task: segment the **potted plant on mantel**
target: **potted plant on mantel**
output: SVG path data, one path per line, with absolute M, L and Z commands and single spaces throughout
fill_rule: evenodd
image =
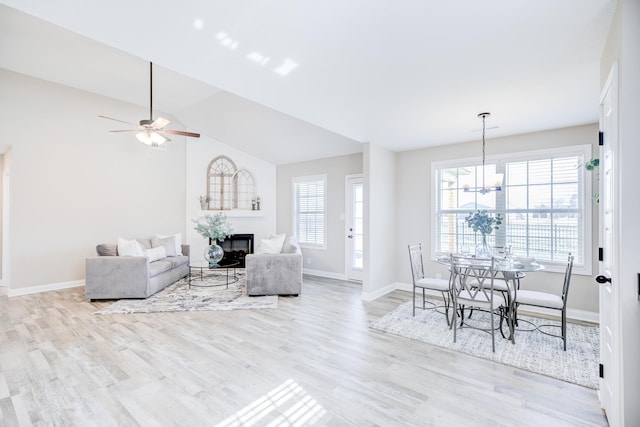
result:
M 486 210 L 478 210 L 474 213 L 470 213 L 465 219 L 466 222 L 469 228 L 472 228 L 475 233 L 480 232 L 482 236 L 482 241 L 476 248 L 476 257 L 487 258 L 492 256 L 493 252 L 487 243 L 486 238 L 487 235 L 492 233 L 494 229 L 498 229 L 502 222 L 502 218 L 498 212 L 495 217 L 491 216 Z
M 201 211 L 202 210 L 208 210 L 209 208 L 210 197 L 208 196 L 200 196 L 199 200 L 200 200 Z
M 208 245 L 205 249 L 204 257 L 208 261 L 211 268 L 215 268 L 224 255 L 223 249 L 217 244 L 233 234 L 233 229 L 226 215 L 221 212 L 211 215 L 205 215 L 203 223 L 197 219 L 192 220 L 196 225 L 193 230 L 205 238 L 209 238 L 212 244 Z

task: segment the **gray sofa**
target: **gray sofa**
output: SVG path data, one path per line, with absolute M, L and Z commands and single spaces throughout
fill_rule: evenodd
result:
M 182 255 L 171 256 L 150 262 L 146 256 L 117 256 L 117 244 L 99 244 L 96 248 L 98 256 L 86 258 L 86 268 L 85 291 L 86 297 L 92 300 L 103 299 L 146 298 L 163 289 L 167 286 L 188 275 L 189 271 L 189 245 L 181 245 Z M 152 238 L 135 239 L 146 249 L 152 248 Z
M 302 285 L 302 273 L 303 259 L 301 250 L 299 245 L 292 237 L 288 237 L 285 241 L 280 254 L 267 254 L 261 253 L 247 254 L 245 258 L 246 278 L 246 288 L 248 296 L 275 295 L 290 295 L 297 296 L 301 293 Z

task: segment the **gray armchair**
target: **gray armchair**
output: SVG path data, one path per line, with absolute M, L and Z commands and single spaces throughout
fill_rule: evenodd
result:
M 299 245 L 292 237 L 288 237 L 285 241 L 280 254 L 265 254 L 261 253 L 247 254 L 245 258 L 246 278 L 246 288 L 248 296 L 275 295 L 290 295 L 297 296 L 301 293 L 302 283 L 302 253 Z

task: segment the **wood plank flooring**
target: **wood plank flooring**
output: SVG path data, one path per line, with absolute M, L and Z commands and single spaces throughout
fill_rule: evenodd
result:
M 88 302 L 83 287 L 12 298 L 0 295 L 0 426 L 237 426 L 241 425 L 402 426 L 606 426 L 595 391 L 528 372 L 369 329 L 368 324 L 410 298 L 409 292 L 396 291 L 373 302 L 360 301 L 361 286 L 352 283 L 306 276 L 301 297 L 280 297 L 277 310 L 262 310 L 112 315 L 99 316 L 91 314 L 109 302 Z

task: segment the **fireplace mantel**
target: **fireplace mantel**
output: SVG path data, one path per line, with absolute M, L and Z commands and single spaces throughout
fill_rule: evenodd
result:
M 203 218 L 207 215 L 213 215 L 219 212 L 224 213 L 227 217 L 232 218 L 259 218 L 264 217 L 264 211 L 260 210 L 253 211 L 251 210 L 241 210 L 199 210 L 197 214 L 197 218 Z

